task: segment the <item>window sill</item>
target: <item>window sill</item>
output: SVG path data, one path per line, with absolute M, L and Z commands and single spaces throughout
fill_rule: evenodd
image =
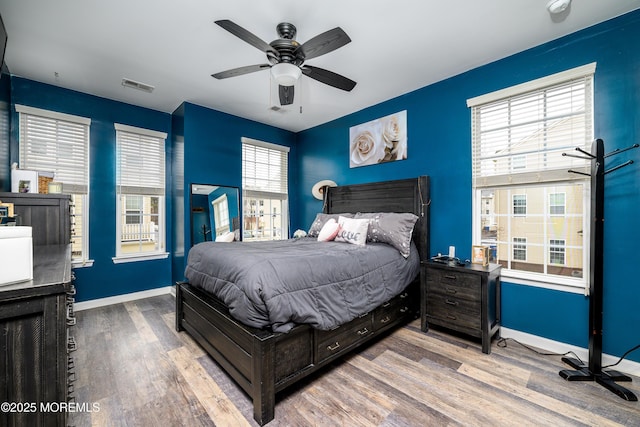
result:
M 543 276 L 539 276 L 510 271 L 503 268 L 501 275 L 501 281 L 520 285 L 531 286 L 548 289 L 571 293 L 587 295 L 589 290 L 584 284 L 579 284 L 570 280 L 564 280 L 560 278 L 556 281 L 550 281 Z
M 117 256 L 112 258 L 113 263 L 116 264 L 144 261 L 163 259 L 166 259 L 170 253 L 164 252 L 160 253 L 146 254 L 140 254 L 125 256 Z
M 92 267 L 94 262 L 94 260 L 90 259 L 88 260 L 76 260 L 72 261 L 72 267 L 73 269 L 78 268 Z

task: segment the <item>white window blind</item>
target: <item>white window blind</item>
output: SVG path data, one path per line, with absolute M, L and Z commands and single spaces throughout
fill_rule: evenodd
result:
M 583 158 L 573 157 L 576 147 L 589 152 L 593 138 L 593 78 L 597 64 L 593 63 L 468 100 L 467 104 L 471 109 L 472 143 L 472 172 L 474 192 L 473 241 L 489 247 L 492 261 L 502 265 L 504 277 L 522 284 L 532 284 L 571 291 L 588 288 L 589 251 L 584 249 L 588 247 L 590 224 L 586 214 L 590 193 L 588 176 L 570 170 L 589 174 L 591 163 Z
M 592 93 L 594 65 L 580 68 L 581 74 L 573 70 L 536 81 L 540 88 L 520 94 L 516 88 L 507 92 L 501 91 L 496 94 L 497 100 L 489 96 L 467 101 L 472 108 L 473 158 L 472 163 L 475 188 L 479 188 L 585 178 L 577 174 L 568 174 L 567 170 L 572 169 L 588 172 L 588 163 L 584 160 L 562 155 L 562 153 L 573 153 L 576 146 L 589 151 L 592 138 Z M 569 80 L 560 81 L 563 74 L 569 75 Z M 531 89 L 530 84 L 520 89 Z
M 275 240 L 288 238 L 288 154 L 290 148 L 242 137 L 243 209 L 243 239 L 248 241 L 253 240 Z
M 116 124 L 117 158 L 117 182 L 119 194 L 158 195 L 163 196 L 165 192 L 165 150 L 164 145 L 167 133 L 158 132 Z
M 16 105 L 16 110 L 19 114 L 20 138 L 20 167 L 24 169 L 53 172 L 55 180 L 63 183 L 63 192 L 71 194 L 88 194 L 89 163 L 88 159 L 89 145 L 89 131 L 90 119 L 81 117 L 48 111 L 20 105 Z
M 251 191 L 253 195 L 258 195 L 258 193 L 267 193 L 272 196 L 274 193 L 287 195 L 288 191 L 287 175 L 288 167 L 288 147 L 281 146 L 243 138 L 242 150 L 243 168 L 243 190 L 247 191 Z

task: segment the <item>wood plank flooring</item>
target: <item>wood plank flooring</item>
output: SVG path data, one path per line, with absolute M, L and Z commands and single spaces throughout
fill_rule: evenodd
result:
M 593 382 L 569 383 L 558 375 L 559 370 L 567 368 L 557 356 L 540 356 L 509 340 L 505 349 L 493 343 L 491 356 L 481 353 L 480 343 L 436 330 L 422 333 L 418 319 L 355 354 L 351 355 L 277 396 L 275 419 L 270 426 L 640 426 L 640 403 L 625 401 Z M 69 423 L 78 426 L 254 426 L 252 403 L 244 393 L 203 351 L 185 332 L 177 333 L 174 327 L 174 297 L 165 295 L 157 297 L 78 312 L 75 333 L 78 349 L 74 354 L 76 371 L 75 393 L 77 404 L 99 404 L 99 411 L 71 413 Z M 622 384 L 640 396 L 640 378 L 633 378 L 633 382 Z

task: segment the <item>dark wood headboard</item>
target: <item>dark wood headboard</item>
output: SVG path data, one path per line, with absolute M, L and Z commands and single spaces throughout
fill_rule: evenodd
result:
M 414 179 L 395 180 L 372 183 L 348 185 L 327 188 L 324 193 L 324 213 L 391 212 L 402 213 L 406 212 L 413 213 L 419 217 L 414 228 L 413 239 L 418 249 L 421 260 L 426 260 L 430 257 L 429 238 L 429 226 L 430 182 L 428 176 L 421 176 Z

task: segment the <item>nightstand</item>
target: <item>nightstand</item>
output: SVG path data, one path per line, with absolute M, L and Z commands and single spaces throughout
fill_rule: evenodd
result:
M 422 263 L 421 296 L 421 330 L 427 332 L 430 324 L 437 325 L 481 339 L 483 353 L 489 354 L 491 350 L 491 339 L 495 334 L 499 334 L 501 312 L 500 299 L 500 276 L 501 266 L 497 264 L 491 264 L 485 267 L 475 264 L 467 264 L 463 266 L 426 261 Z

